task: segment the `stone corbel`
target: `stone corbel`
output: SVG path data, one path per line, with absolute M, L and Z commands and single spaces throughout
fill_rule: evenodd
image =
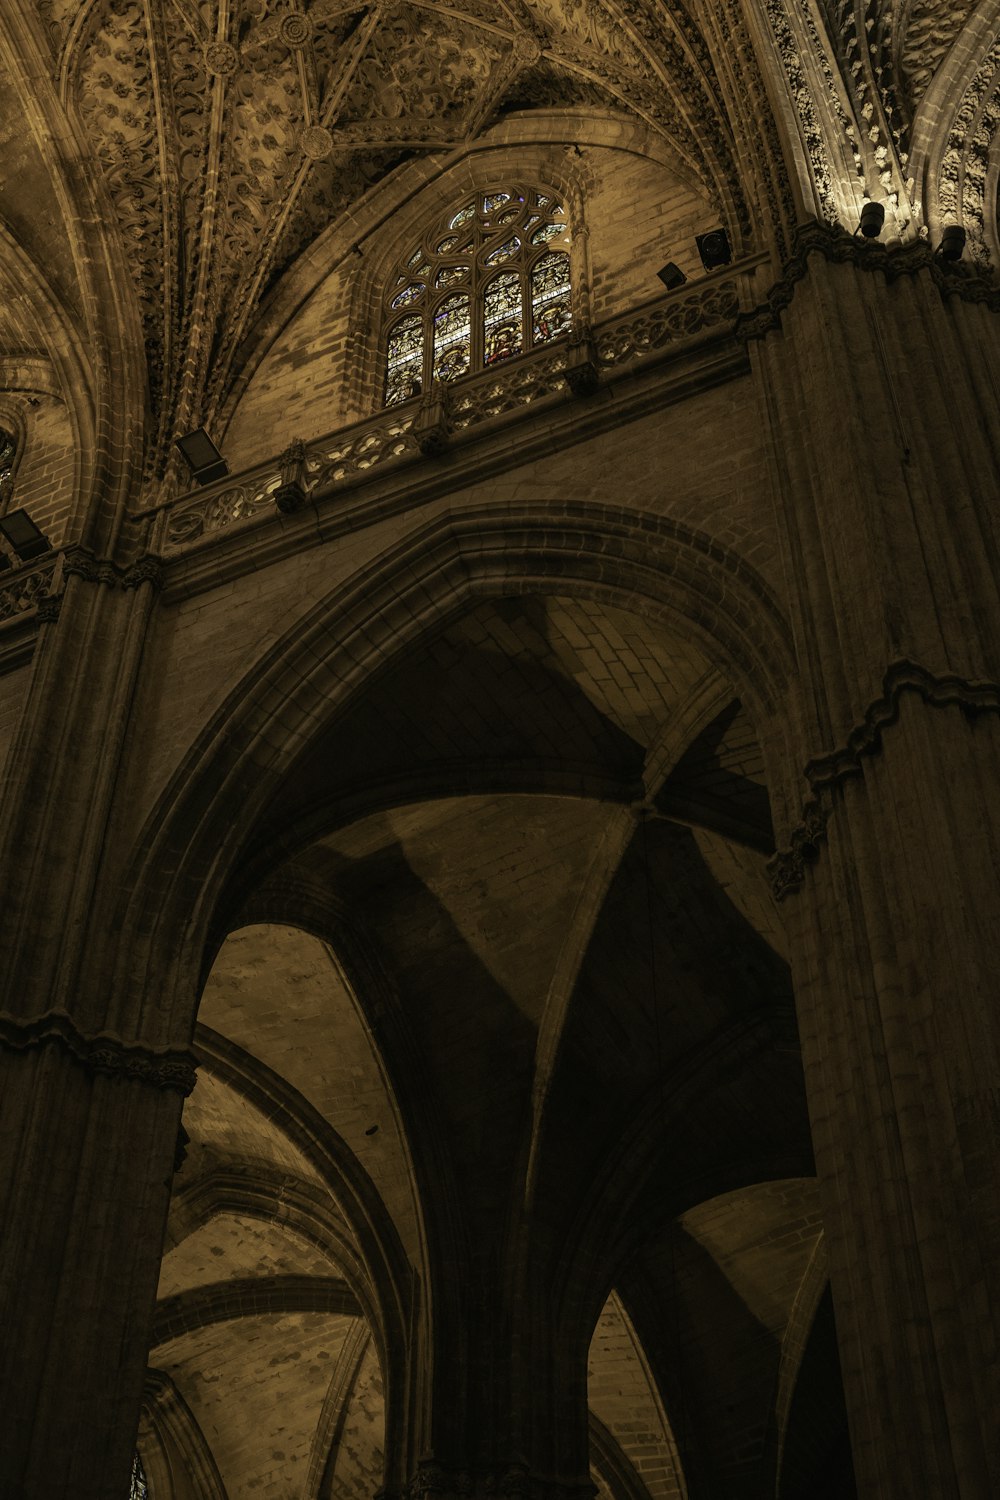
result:
M 807 866 L 815 862 L 819 855 L 819 844 L 825 838 L 828 813 L 818 799 L 808 803 L 803 809 L 802 821 L 792 832 L 788 848 L 779 850 L 768 862 L 766 868 L 775 900 L 780 901 L 802 888 Z
M 585 397 L 593 394 L 598 389 L 600 374 L 596 351 L 592 338 L 590 328 L 585 326 L 571 335 L 568 347 L 567 365 L 562 374 L 572 394 L 577 397 Z
M 412 428 L 421 453 L 429 457 L 439 456 L 447 449 L 450 437 L 449 398 L 447 390 L 441 381 L 435 380 L 422 399 Z
M 286 514 L 294 513 L 305 504 L 307 497 L 305 481 L 306 447 L 304 440 L 294 439 L 279 457 L 278 462 L 280 469 L 281 481 L 278 487 L 273 493 L 273 500 L 278 510 Z

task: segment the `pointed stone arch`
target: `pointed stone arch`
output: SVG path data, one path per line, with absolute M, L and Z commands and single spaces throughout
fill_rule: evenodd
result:
M 149 994 L 147 975 L 158 974 L 156 1006 L 147 999 L 141 1025 L 161 1038 L 190 1032 L 213 912 L 226 882 L 246 853 L 262 810 L 308 741 L 362 689 L 367 675 L 416 638 L 462 612 L 474 597 L 522 594 L 551 587 L 617 603 L 681 625 L 725 671 L 760 724 L 775 724 L 795 670 L 788 623 L 770 589 L 744 561 L 705 535 L 669 519 L 588 504 L 549 504 L 458 509 L 418 527 L 387 555 L 335 590 L 266 653 L 210 720 L 170 779 L 131 856 L 110 930 L 121 934 L 115 964 L 119 994 Z

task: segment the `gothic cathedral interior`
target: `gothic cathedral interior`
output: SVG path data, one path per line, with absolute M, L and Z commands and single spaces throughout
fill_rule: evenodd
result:
M 1000 1471 L 1000 0 L 4 0 L 0 8 L 0 1276 L 0 1495 L 6 1500 L 257 1500 L 998 1500 Z

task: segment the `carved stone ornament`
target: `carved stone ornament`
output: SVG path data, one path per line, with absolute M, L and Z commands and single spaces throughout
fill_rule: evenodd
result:
M 332 134 L 325 126 L 313 125 L 305 128 L 300 138 L 300 145 L 304 156 L 310 160 L 318 161 L 326 159 L 332 154 L 334 142 Z
M 107 1034 L 88 1036 L 81 1032 L 69 1015 L 60 1011 L 53 1011 L 28 1021 L 21 1021 L 0 1013 L 0 1046 L 19 1051 L 53 1045 L 69 1056 L 91 1073 L 143 1083 L 156 1088 L 173 1090 L 185 1096 L 190 1093 L 196 1083 L 196 1060 L 191 1052 L 174 1049 L 154 1049 Z
M 579 397 L 591 396 L 598 388 L 600 377 L 597 356 L 593 343 L 589 337 L 581 339 L 571 339 L 566 365 L 563 376 L 573 395 Z
M 448 391 L 440 381 L 435 381 L 430 390 L 421 401 L 413 429 L 419 449 L 425 456 L 432 457 L 440 456 L 448 446 L 450 430 Z
M 298 12 L 292 12 L 282 18 L 279 28 L 279 35 L 283 43 L 290 48 L 301 48 L 308 43 L 312 34 L 312 26 L 308 16 Z
M 214 42 L 205 46 L 204 57 L 206 69 L 210 75 L 218 77 L 227 77 L 232 75 L 237 71 L 239 64 L 239 56 L 235 48 L 227 42 Z
M 125 568 L 106 560 L 97 559 L 86 549 L 80 546 L 69 546 L 61 556 L 62 574 L 77 576 L 90 583 L 100 583 L 124 589 L 136 588 L 145 583 L 151 583 L 156 590 L 163 585 L 163 571 L 161 561 L 152 554 L 147 554 Z
M 514 56 L 520 64 L 527 67 L 535 65 L 541 58 L 543 49 L 540 43 L 534 36 L 527 32 L 519 32 L 514 39 L 513 48 Z
M 825 838 L 828 812 L 817 799 L 806 804 L 803 810 L 802 821 L 792 832 L 788 847 L 777 852 L 768 862 L 766 868 L 771 880 L 772 891 L 776 900 L 780 902 L 803 886 L 807 865 L 815 862 L 819 855 L 819 843 Z
M 18 618 L 32 612 L 37 612 L 39 618 L 43 618 L 43 613 L 47 600 L 52 597 L 50 589 L 54 566 L 50 560 L 43 567 L 17 576 L 10 582 L 0 586 L 0 622 Z M 54 618 L 50 614 L 44 618 Z
M 302 440 L 297 439 L 292 441 L 279 458 L 281 482 L 273 493 L 273 499 L 276 506 L 282 513 L 290 514 L 302 507 L 307 497 L 305 482 L 305 467 L 307 455 L 306 443 Z

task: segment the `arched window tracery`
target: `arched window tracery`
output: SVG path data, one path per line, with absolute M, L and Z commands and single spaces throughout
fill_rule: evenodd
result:
M 420 243 L 410 249 L 391 275 L 385 306 L 385 405 L 393 406 L 422 393 L 433 378 L 446 382 L 500 363 L 568 333 L 571 324 L 569 234 L 564 208 L 552 194 L 529 188 L 509 185 L 467 198 L 431 227 Z

